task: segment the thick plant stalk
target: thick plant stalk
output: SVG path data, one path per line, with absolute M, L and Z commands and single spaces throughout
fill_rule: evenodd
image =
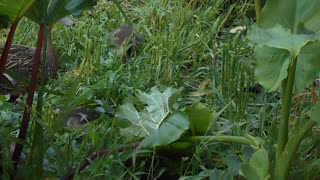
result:
M 3 74 L 5 67 L 9 52 L 10 48 L 14 35 L 17 25 L 19 21 L 17 21 L 11 25 L 10 31 L 8 36 L 4 47 L 3 50 L 1 57 L 0 64 L 0 81 Z
M 28 92 L 28 94 L 26 106 L 24 112 L 22 121 L 20 127 L 18 138 L 24 140 L 26 137 L 28 126 L 30 119 L 30 114 L 32 106 L 37 80 L 38 75 L 39 71 L 40 64 L 41 48 L 42 50 L 43 39 L 44 25 L 40 24 L 39 34 L 37 44 L 36 51 L 34 57 L 34 62 Z M 15 164 L 15 168 L 16 168 L 19 162 L 19 161 L 23 146 L 22 144 L 16 143 L 12 158 Z
M 255 8 L 257 22 L 258 22 L 261 14 L 261 10 L 262 8 L 260 2 L 260 0 L 254 0 Z
M 220 142 L 224 142 L 235 143 L 247 145 L 256 145 L 256 143 L 248 138 L 241 136 L 192 136 L 188 137 L 179 139 L 179 141 L 188 142 L 194 142 L 207 141 Z
M 312 120 L 308 120 L 304 125 L 297 133 L 294 137 L 290 139 L 281 155 L 281 157 L 276 157 L 278 158 L 276 162 L 275 168 L 275 172 L 274 179 L 281 180 L 287 180 L 289 172 L 290 164 L 296 153 L 301 142 L 306 136 L 307 134 L 312 128 L 316 123 L 316 122 Z
M 281 115 L 279 131 L 278 137 L 277 154 L 277 160 L 281 155 L 286 144 L 288 140 L 288 132 L 290 111 L 292 94 L 294 82 L 295 74 L 296 69 L 297 57 L 295 57 L 292 62 L 289 66 L 289 71 L 287 79 L 283 82 L 285 82 L 284 87 L 281 110 Z

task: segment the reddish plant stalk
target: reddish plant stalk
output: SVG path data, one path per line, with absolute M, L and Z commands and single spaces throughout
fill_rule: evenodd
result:
M 30 81 L 26 106 L 24 110 L 23 118 L 20 127 L 18 138 L 24 140 L 26 137 L 28 126 L 30 119 L 30 114 L 32 106 L 35 90 L 37 81 L 38 73 L 39 75 L 40 59 L 42 46 L 43 42 L 44 26 L 43 24 L 40 24 L 39 34 L 37 44 L 36 51 L 34 56 L 34 60 L 31 78 Z M 22 144 L 16 143 L 16 145 L 13 153 L 12 160 L 14 161 L 15 167 L 16 168 L 19 162 L 19 161 L 23 146 Z
M 91 164 L 89 163 L 99 156 L 104 156 L 108 154 L 113 151 L 111 151 L 106 149 L 98 152 L 95 152 L 90 155 L 82 161 L 79 168 L 79 172 L 89 165 Z M 128 149 L 134 149 L 141 143 L 139 142 L 138 142 L 134 144 L 129 146 L 122 146 L 117 149 L 118 152 L 121 152 Z M 74 167 L 69 173 L 61 178 L 61 180 L 71 180 L 74 176 L 76 172 L 76 170 Z
M 11 45 L 15 32 L 17 25 L 19 21 L 18 19 L 16 22 L 12 24 L 10 30 L 4 47 L 3 50 L 1 57 L 0 64 L 0 81 L 3 74 L 5 67 L 9 52 Z

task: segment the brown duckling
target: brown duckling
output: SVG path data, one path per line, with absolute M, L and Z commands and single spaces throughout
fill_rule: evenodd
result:
M 120 56 L 124 57 L 126 62 L 128 63 L 133 54 L 142 48 L 143 42 L 143 36 L 138 33 L 133 27 L 127 25 L 123 25 L 115 29 L 111 32 L 111 38 L 113 42 L 116 47 L 115 51 L 118 56 Z
M 33 48 L 22 45 L 11 45 L 7 61 L 5 68 L 13 72 L 19 76 L 29 79 L 31 76 L 33 62 L 33 58 L 35 53 L 35 49 Z M 58 60 L 58 56 L 52 43 L 51 32 L 52 26 L 48 32 L 47 40 L 46 59 L 46 63 L 45 67 L 46 71 L 46 76 L 50 78 L 56 78 L 59 65 Z M 18 80 L 6 73 L 5 72 L 0 84 L 0 94 L 8 94 L 6 93 L 15 94 L 19 94 L 26 90 L 25 86 Z M 68 18 L 64 18 L 58 21 L 67 26 L 73 26 L 74 22 Z M 3 50 L 3 46 L 0 46 L 0 54 Z

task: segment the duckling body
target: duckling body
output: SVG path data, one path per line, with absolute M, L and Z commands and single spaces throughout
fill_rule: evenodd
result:
M 121 56 L 125 58 L 126 62 L 128 62 L 132 56 L 134 52 L 137 52 L 142 47 L 143 43 L 143 38 L 133 27 L 126 25 L 124 25 L 117 28 L 111 32 L 111 38 L 113 42 L 116 47 L 115 51 L 118 56 Z
M 62 112 L 63 121 L 62 125 L 65 129 L 67 127 L 78 126 L 82 126 L 86 124 L 99 118 L 99 114 L 94 112 L 88 111 L 84 109 L 80 108 L 76 108 L 72 110 L 68 107 L 62 106 L 60 105 L 56 107 Z

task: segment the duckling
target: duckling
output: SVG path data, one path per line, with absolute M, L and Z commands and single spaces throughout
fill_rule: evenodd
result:
M 60 105 L 55 108 L 59 109 L 62 113 L 63 121 L 62 125 L 65 129 L 67 127 L 78 126 L 82 126 L 86 124 L 99 118 L 100 115 L 97 113 L 85 110 L 81 108 L 76 108 L 72 110 L 68 107 L 67 107 Z
M 139 50 L 140 50 L 143 44 L 143 36 L 138 33 L 133 27 L 127 25 L 123 25 L 115 29 L 111 32 L 111 38 L 113 42 L 116 47 L 115 51 L 118 56 L 125 58 L 125 62 L 128 63 L 133 54 Z
M 5 68 L 13 72 L 19 76 L 29 79 L 31 75 L 33 63 L 33 58 L 35 53 L 35 49 L 33 48 L 22 45 L 11 45 L 7 61 Z M 59 65 L 58 60 L 58 56 L 52 43 L 51 36 L 51 31 L 52 27 L 50 27 L 48 33 L 47 39 L 46 62 L 45 66 L 46 72 L 45 72 L 47 77 L 52 78 L 56 78 Z M 0 82 L 0 94 L 8 94 L 6 93 L 15 94 L 19 94 L 25 91 L 26 89 L 20 81 L 7 73 L 4 73 L 4 76 Z M 67 26 L 73 26 L 75 23 L 71 19 L 67 18 L 62 19 L 58 22 Z M 4 47 L 0 45 L 0 52 L 2 53 Z

